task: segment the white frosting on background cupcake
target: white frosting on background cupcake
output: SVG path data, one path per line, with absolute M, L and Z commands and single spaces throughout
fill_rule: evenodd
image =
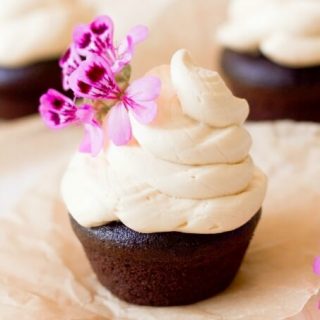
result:
M 144 126 L 132 119 L 134 133 L 136 140 L 129 145 L 120 147 L 111 145 L 96 158 L 78 153 L 73 159 L 64 177 L 62 185 L 62 194 L 69 211 L 78 222 L 86 227 L 102 225 L 110 221 L 119 220 L 132 229 L 141 232 L 153 232 L 176 231 L 194 233 L 219 233 L 235 229 L 244 224 L 260 209 L 266 191 L 266 178 L 262 172 L 255 167 L 249 155 L 251 143 L 250 135 L 242 126 L 248 114 L 248 105 L 245 100 L 234 97 L 222 80 L 218 73 L 195 66 L 185 50 L 180 50 L 173 55 L 170 68 L 166 66 L 160 67 L 151 72 L 161 78 L 162 84 L 161 94 L 158 100 L 158 116 L 152 125 Z
M 18 67 L 49 59 L 58 58 L 66 49 L 70 42 L 73 28 L 78 23 L 85 22 L 91 18 L 93 14 L 92 10 L 80 0 L 21 0 L 17 1 L 11 0 L 1 0 L 0 9 L 0 66 L 5 67 Z
M 320 65 L 320 0 L 234 0 L 231 4 L 229 10 L 229 18 L 225 24 L 218 32 L 218 38 L 221 44 L 226 47 L 241 52 L 256 53 L 260 51 L 271 60 L 282 65 L 290 67 L 304 67 Z

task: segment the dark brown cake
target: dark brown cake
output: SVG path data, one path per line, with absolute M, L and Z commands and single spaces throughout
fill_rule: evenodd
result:
M 120 222 L 114 222 L 103 226 L 92 228 L 86 228 L 81 226 L 70 216 L 73 229 L 81 242 L 88 258 L 99 280 L 104 286 L 121 299 L 134 304 L 157 306 L 168 306 L 190 304 L 210 297 L 226 288 L 235 277 L 261 215 L 261 209 L 251 220 L 241 227 L 232 231 L 218 234 L 203 235 L 174 232 L 154 233 L 139 233 L 130 229 Z
M 260 120 L 291 119 L 301 121 L 320 121 L 320 66 L 304 68 L 288 68 L 274 63 L 262 55 L 251 55 L 237 52 L 227 49 L 223 51 L 221 58 L 221 66 L 225 77 L 233 93 L 237 96 L 248 100 L 250 108 L 249 120 Z
M 17 68 L 0 68 L 0 118 L 11 119 L 27 115 L 38 111 L 39 101 L 39 96 L 49 88 L 62 89 L 61 70 L 58 64 L 58 60 L 53 60 L 49 61 L 41 62 L 29 66 Z

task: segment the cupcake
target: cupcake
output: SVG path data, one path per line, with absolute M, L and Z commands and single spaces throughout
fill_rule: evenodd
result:
M 251 108 L 249 119 L 256 120 L 291 119 L 304 121 L 320 121 L 320 2 L 316 0 L 258 0 L 254 1 L 248 0 L 235 0 L 230 7 L 229 18 L 225 24 L 218 32 L 218 39 L 223 47 L 221 59 L 221 66 L 224 74 L 234 94 L 247 99 Z
M 66 80 L 77 97 L 86 98 L 86 103 L 75 106 L 72 101 L 55 91 L 50 90 L 41 97 L 40 111 L 44 120 L 50 127 L 59 128 L 75 123 L 84 125 L 85 137 L 67 169 L 62 182 L 62 195 L 68 211 L 73 229 L 80 241 L 99 281 L 116 296 L 130 303 L 153 306 L 166 306 L 190 304 L 217 294 L 231 283 L 237 272 L 261 215 L 261 207 L 266 187 L 266 177 L 254 164 L 249 154 L 252 139 L 243 126 L 249 110 L 247 101 L 233 96 L 217 73 L 195 66 L 186 50 L 179 50 L 173 56 L 170 64 L 155 68 L 145 76 L 130 83 L 130 63 L 134 46 L 126 46 L 126 42 L 134 45 L 145 38 L 147 32 L 141 25 L 132 29 L 119 47 L 113 45 L 113 25 L 109 17 L 99 17 L 79 34 L 79 43 L 83 45 L 85 39 L 90 38 L 87 45 L 91 52 L 82 52 L 85 58 L 70 75 L 65 74 Z M 76 53 L 79 46 L 75 43 L 73 47 Z M 101 31 L 97 36 L 94 30 Z
M 88 19 L 89 11 L 87 7 L 78 0 L 40 0 L 22 1 L 2 0 L 0 14 L 0 118 L 10 119 L 26 115 L 37 111 L 39 95 L 45 90 L 51 87 L 60 89 L 62 87 L 61 80 L 61 73 L 58 62 L 58 58 L 65 50 L 70 40 L 70 33 L 74 25 L 79 22 Z

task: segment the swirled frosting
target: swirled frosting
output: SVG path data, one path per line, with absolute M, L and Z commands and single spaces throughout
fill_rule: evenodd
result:
M 21 0 L 17 1 L 11 0 L 1 0 L 0 19 L 0 66 L 7 67 L 17 67 L 27 65 L 36 62 L 59 57 L 67 47 L 70 41 L 72 30 L 75 24 L 86 21 L 91 18 L 91 9 L 80 0 Z
M 259 51 L 271 60 L 281 65 L 292 67 L 304 67 L 320 65 L 320 1 L 315 0 L 236 0 L 231 3 L 228 20 L 218 33 L 218 38 L 221 44 L 236 51 L 257 53 Z
M 119 220 L 133 230 L 146 233 L 153 232 L 176 231 L 192 233 L 219 233 L 235 229 L 246 223 L 260 208 L 265 194 L 266 179 L 263 173 L 255 167 L 248 153 L 251 145 L 250 135 L 242 126 L 248 114 L 248 105 L 245 100 L 234 97 L 225 85 L 218 73 L 195 66 L 184 49 L 174 53 L 170 67 L 164 65 L 150 72 L 161 78 L 162 84 L 161 94 L 158 100 L 158 115 L 155 122 L 148 126 L 141 125 L 132 118 L 133 130 L 136 140 L 129 145 L 118 147 L 111 144 L 96 158 L 80 153 L 76 154 L 64 176 L 62 184 L 62 194 L 69 211 L 80 224 L 87 227 L 102 225 L 111 221 Z

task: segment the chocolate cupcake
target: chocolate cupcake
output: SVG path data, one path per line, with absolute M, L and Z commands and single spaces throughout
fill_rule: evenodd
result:
M 159 306 L 182 305 L 193 303 L 210 297 L 224 290 L 232 281 L 238 270 L 255 229 L 261 215 L 260 211 L 242 226 L 232 231 L 215 234 L 199 234 L 176 232 L 148 233 L 139 233 L 127 227 L 122 222 L 113 222 L 102 226 L 90 228 L 81 226 L 71 217 L 72 227 L 83 246 L 87 256 L 100 282 L 114 294 L 120 298 L 131 303 L 142 305 Z
M 120 298 L 130 303 L 154 306 L 165 306 L 189 304 L 209 297 L 223 290 L 230 284 L 237 272 L 259 219 L 266 188 L 266 176 L 254 165 L 249 153 L 252 138 L 242 126 L 248 115 L 249 107 L 245 100 L 234 97 L 225 85 L 218 73 L 195 66 L 186 50 L 180 50 L 174 54 L 170 66 L 158 67 L 145 76 L 132 82 L 130 65 L 135 46 L 146 38 L 148 31 L 145 26 L 137 26 L 131 29 L 126 37 L 117 46 L 113 40 L 114 27 L 110 16 L 99 16 L 92 23 L 75 28 L 73 42 L 62 59 L 63 79 L 64 85 L 72 90 L 76 98 L 85 98 L 85 102 L 76 105 L 74 101 L 55 90 L 51 89 L 41 96 L 39 110 L 44 121 L 50 128 L 59 129 L 73 124 L 84 125 L 85 135 L 78 152 L 71 161 L 62 181 L 62 195 L 71 217 L 72 225 L 100 282 Z
M 115 104 L 111 109 L 107 124 L 113 129 L 123 125 L 124 112 L 128 112 L 134 138 L 125 134 L 126 146 L 117 134 L 109 133 L 112 142 L 105 141 L 104 146 L 96 157 L 78 152 L 70 163 L 62 181 L 62 195 L 71 217 L 72 226 L 82 244 L 93 269 L 101 283 L 118 297 L 130 303 L 157 306 L 185 305 L 208 298 L 222 291 L 231 283 L 238 270 L 259 219 L 266 186 L 266 176 L 254 165 L 249 153 L 251 138 L 242 125 L 248 115 L 248 105 L 245 100 L 234 97 L 225 85 L 218 73 L 195 66 L 185 49 L 174 53 L 170 66 L 157 67 L 147 76 L 132 83 L 123 95 L 134 100 L 143 97 L 144 108 L 137 115 L 131 104 L 121 111 L 122 104 Z M 155 105 L 147 99 L 153 99 L 159 94 L 144 91 L 154 87 L 157 78 L 161 80 L 161 91 L 157 101 L 157 114 L 152 111 Z M 147 127 L 145 120 L 147 107 L 152 113 L 153 122 Z M 86 67 L 87 73 L 92 78 L 93 69 Z M 138 91 L 132 88 L 145 81 Z M 119 122 L 117 127 L 112 123 L 116 118 Z M 114 116 L 114 111 L 121 115 L 121 119 Z
M 293 0 L 288 1 L 266 0 L 251 1 L 245 0 L 236 0 L 230 5 L 229 21 L 218 31 L 218 38 L 223 47 L 220 63 L 223 73 L 234 94 L 247 99 L 251 108 L 249 119 L 256 120 L 291 119 L 301 121 L 320 121 L 320 51 L 319 46 L 320 24 L 320 2 L 312 0 L 301 1 Z M 300 17 L 295 20 L 291 17 Z
M 70 40 L 70 35 L 74 24 L 87 20 L 91 15 L 91 11 L 82 1 L 74 0 L 58 0 L 54 1 L 42 0 L 35 0 L 19 2 L 8 0 L 1 1 L 0 20 L 0 118 L 11 119 L 37 112 L 39 96 L 44 91 L 51 87 L 62 90 L 62 79 L 59 64 L 59 57 L 66 48 Z

